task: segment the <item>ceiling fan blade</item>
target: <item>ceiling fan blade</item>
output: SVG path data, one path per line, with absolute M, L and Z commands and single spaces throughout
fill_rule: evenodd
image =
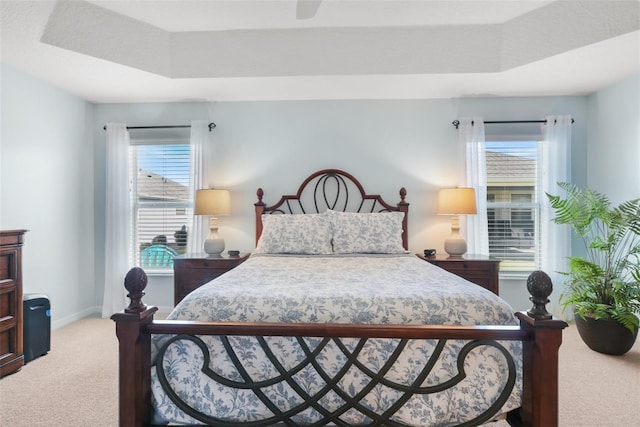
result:
M 309 19 L 313 18 L 316 14 L 321 4 L 322 0 L 297 0 L 296 7 L 296 19 Z

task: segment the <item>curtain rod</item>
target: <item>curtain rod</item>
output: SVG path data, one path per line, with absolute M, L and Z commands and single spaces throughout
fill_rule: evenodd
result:
M 487 124 L 500 124 L 521 123 L 545 123 L 547 122 L 546 118 L 545 120 L 527 120 L 505 121 L 485 121 L 482 123 Z M 452 123 L 455 127 L 457 130 L 460 124 L 459 120 L 455 120 Z M 575 121 L 572 117 L 571 122 L 572 123 L 576 122 Z M 472 124 L 473 126 L 473 122 L 472 120 Z
M 163 125 L 159 126 L 127 126 L 126 128 L 127 130 L 136 129 L 144 129 L 177 128 L 189 128 L 192 126 L 190 125 Z M 208 124 L 209 129 L 210 133 L 216 126 L 215 123 L 212 122 Z M 106 130 L 106 124 L 102 129 Z

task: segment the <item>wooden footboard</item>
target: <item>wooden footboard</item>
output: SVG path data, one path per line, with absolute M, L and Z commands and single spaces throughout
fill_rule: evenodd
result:
M 133 268 L 124 282 L 132 302 L 127 309 L 111 317 L 116 323 L 116 331 L 119 342 L 119 412 L 120 426 L 143 426 L 151 424 L 151 334 L 195 336 L 207 335 L 230 336 L 256 336 L 382 338 L 446 340 L 450 339 L 489 343 L 514 340 L 523 342 L 523 385 L 522 408 L 508 414 L 508 420 L 511 425 L 542 427 L 558 426 L 558 350 L 562 340 L 562 330 L 568 325 L 563 321 L 552 318 L 543 307 L 551 291 L 550 280 L 541 272 L 536 272 L 529 278 L 528 285 L 535 306 L 527 312 L 516 312 L 521 326 L 442 326 L 420 325 L 375 325 L 206 322 L 176 321 L 153 321 L 156 307 L 147 307 L 142 302 L 143 291 L 146 286 L 146 275 L 140 268 Z M 487 413 L 485 417 L 464 425 L 477 425 L 490 419 L 491 413 Z

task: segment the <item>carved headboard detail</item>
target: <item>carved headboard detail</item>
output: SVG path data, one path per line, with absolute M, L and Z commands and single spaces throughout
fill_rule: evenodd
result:
M 370 212 L 368 213 L 395 211 L 404 212 L 403 229 L 402 239 L 404 248 L 408 250 L 408 243 L 407 220 L 409 203 L 405 201 L 406 190 L 403 186 L 399 191 L 400 201 L 394 206 L 384 201 L 380 195 L 367 194 L 360 182 L 349 173 L 336 169 L 325 169 L 314 173 L 304 180 L 295 195 L 283 195 L 278 202 L 271 206 L 267 206 L 263 201 L 264 192 L 261 187 L 257 191 L 258 201 L 254 204 L 256 219 L 256 244 L 262 234 L 262 214 L 298 214 L 321 213 L 329 209 L 344 212 Z

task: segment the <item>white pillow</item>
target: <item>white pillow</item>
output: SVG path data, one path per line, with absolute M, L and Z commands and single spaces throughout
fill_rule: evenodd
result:
M 254 253 L 289 254 L 332 254 L 332 230 L 330 222 L 325 215 L 317 214 L 263 214 L 262 218 L 263 230 Z
M 333 251 L 338 254 L 351 253 L 383 253 L 387 254 L 406 253 L 402 243 L 402 223 L 404 216 L 404 212 L 356 213 L 340 212 L 328 210 L 327 214 L 333 227 Z

